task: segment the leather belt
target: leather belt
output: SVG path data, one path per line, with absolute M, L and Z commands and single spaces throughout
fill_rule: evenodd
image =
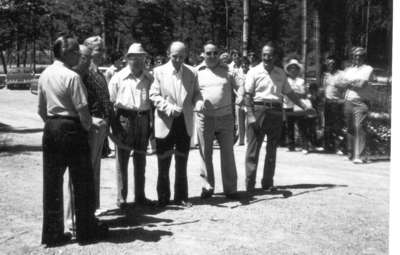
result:
M 80 122 L 80 121 L 79 117 L 71 116 L 55 115 L 50 116 L 46 117 L 49 119 L 64 119 L 71 120 L 75 121 Z
M 119 108 L 117 110 L 117 114 L 119 115 L 128 116 L 132 116 L 132 115 L 136 116 L 140 116 L 149 114 L 151 110 L 150 109 L 148 110 L 130 110 Z
M 282 108 L 282 103 L 274 102 L 254 102 L 254 105 L 260 105 L 265 106 L 269 108 Z

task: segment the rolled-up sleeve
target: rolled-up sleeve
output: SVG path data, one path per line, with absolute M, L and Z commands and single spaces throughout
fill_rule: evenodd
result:
M 76 110 L 78 110 L 88 105 L 87 98 L 87 91 L 81 80 L 81 78 L 77 75 L 72 78 L 71 79 L 69 83 L 69 90 L 73 106 L 74 106 Z
M 282 83 L 282 93 L 286 95 L 292 92 L 293 91 L 291 87 L 288 82 L 288 80 L 285 74 L 283 85 Z
M 249 70 L 249 72 L 247 73 L 244 85 L 244 92 L 248 94 L 252 94 L 253 96 L 255 89 L 255 81 L 254 72 L 253 70 Z
M 110 81 L 108 87 L 110 97 L 110 101 L 113 103 L 115 103 L 117 98 L 117 92 L 118 78 L 118 74 L 117 74 L 113 76 Z

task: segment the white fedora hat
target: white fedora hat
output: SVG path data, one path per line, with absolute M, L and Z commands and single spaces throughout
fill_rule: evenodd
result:
M 134 43 L 129 47 L 128 51 L 126 55 L 135 54 L 142 54 L 147 55 L 147 53 L 143 48 L 141 43 Z
M 288 67 L 292 65 L 294 65 L 298 67 L 301 74 L 304 70 L 303 65 L 296 59 L 291 59 L 284 67 L 284 69 L 287 73 L 288 71 Z

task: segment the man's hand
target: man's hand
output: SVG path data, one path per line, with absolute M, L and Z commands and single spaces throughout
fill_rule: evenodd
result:
M 310 117 L 314 117 L 318 114 L 317 113 L 315 109 L 311 107 L 308 107 L 304 109 L 307 116 Z
M 171 114 L 173 117 L 177 117 L 181 115 L 183 109 L 182 108 L 182 107 L 177 106 L 176 104 L 173 109 Z
M 247 112 L 247 121 L 248 125 L 251 125 L 256 123 L 256 118 L 253 112 L 249 111 L 251 112 Z

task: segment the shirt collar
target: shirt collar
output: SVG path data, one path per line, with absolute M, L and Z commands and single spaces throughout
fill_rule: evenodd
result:
M 203 69 L 209 68 L 205 62 L 204 60 L 202 63 L 201 63 L 196 67 L 198 71 L 205 70 Z M 222 61 L 218 61 L 217 65 L 214 68 L 214 69 L 220 67 L 229 69 L 228 68 L 228 66 L 222 63 L 220 62 Z
M 147 78 L 151 80 L 151 74 L 150 74 L 145 70 L 143 70 L 141 75 L 139 77 L 135 77 L 132 73 L 129 66 L 125 66 L 121 71 L 120 70 L 122 79 L 125 79 L 131 76 L 135 78 L 136 79 L 143 80 L 141 79 Z
M 183 64 L 181 65 L 179 70 L 177 72 L 176 70 L 172 63 L 171 59 L 170 61 L 168 61 L 166 65 L 167 65 L 169 71 L 173 74 L 181 75 L 182 74 L 183 66 L 182 68 Z
M 260 63 L 255 67 L 259 70 L 266 73 L 271 75 L 273 73 L 276 71 L 276 67 L 274 65 L 271 71 L 269 73 L 264 67 L 264 65 L 262 61 L 261 63 Z
M 66 67 L 66 66 L 62 61 L 55 59 L 53 63 L 54 65 L 62 67 Z

